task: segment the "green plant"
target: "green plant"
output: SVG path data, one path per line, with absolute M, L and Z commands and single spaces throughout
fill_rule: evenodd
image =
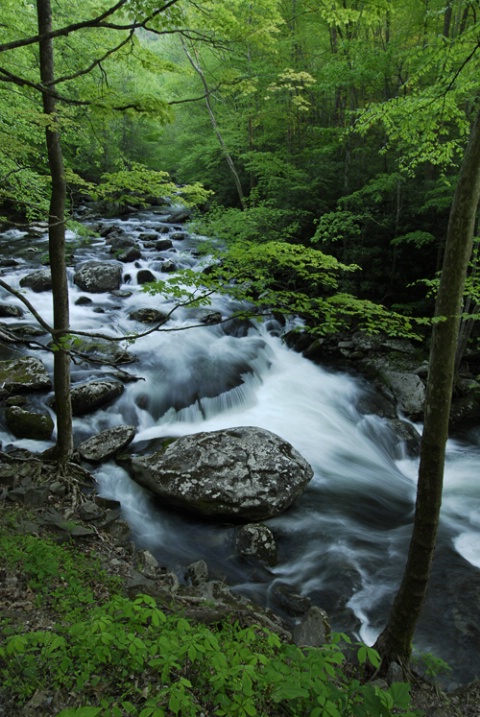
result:
M 425 675 L 428 679 L 434 679 L 441 675 L 450 673 L 452 669 L 450 665 L 442 659 L 429 652 L 423 652 L 419 653 L 414 653 L 412 657 L 412 662 L 420 673 Z

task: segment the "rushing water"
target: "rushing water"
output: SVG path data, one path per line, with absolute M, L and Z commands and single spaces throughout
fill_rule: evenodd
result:
M 386 423 L 374 415 L 364 415 L 356 408 L 369 386 L 348 375 L 325 370 L 287 348 L 280 338 L 280 328 L 273 319 L 260 324 L 223 324 L 178 331 L 155 332 L 126 348 L 139 361 L 124 368 L 142 380 L 126 384 L 124 394 L 111 406 L 74 421 L 76 443 L 105 428 L 124 423 L 137 426 L 132 452 L 154 451 L 156 439 L 241 425 L 254 425 L 273 431 L 292 443 L 312 465 L 315 476 L 305 493 L 288 512 L 268 522 L 278 542 L 279 562 L 275 568 L 262 568 L 234 554 L 234 526 L 196 521 L 159 506 L 112 461 L 94 470 L 103 495 L 118 499 L 139 545 L 151 550 L 163 565 L 180 570 L 186 563 L 205 558 L 213 577 L 225 579 L 237 590 L 281 612 L 283 590 L 305 595 L 328 611 L 335 630 L 350 631 L 371 644 L 382 627 L 402 573 L 411 528 L 418 461 L 404 456 Z M 472 429 L 469 442 L 449 441 L 441 526 L 428 600 L 416 636 L 416 646 L 445 659 L 454 667 L 454 679 L 465 681 L 479 676 L 480 528 L 479 432 Z M 90 305 L 75 304 L 83 293 L 74 284 L 71 270 L 71 327 L 118 336 L 143 328 L 127 316 L 140 306 L 169 310 L 173 305 L 160 297 L 146 295 L 136 283 L 137 270 L 147 267 L 163 279 L 161 260 L 172 258 L 178 266 L 196 266 L 196 246 L 202 238 L 193 236 L 161 254 L 145 248 L 139 261 L 124 267 L 131 297 L 119 299 L 109 294 L 94 294 Z M 16 288 L 32 264 L 22 233 L 12 231 L 0 237 L 3 257 L 16 247 L 15 256 L 24 257 L 16 267 L 3 269 L 2 278 Z M 120 223 L 133 236 L 159 229 L 165 216 L 145 212 Z M 115 370 L 82 364 L 73 366 L 73 381 L 110 376 Z M 75 259 L 109 258 L 102 239 L 75 253 Z M 48 293 L 34 294 L 24 291 L 44 318 L 51 321 L 51 298 Z M 191 311 L 179 309 L 165 328 L 182 329 L 192 323 Z M 4 446 L 14 443 L 38 452 L 49 444 L 15 440 L 4 430 L 0 437 Z M 214 297 L 213 308 L 227 317 L 233 310 L 227 297 Z M 37 353 L 51 371 L 51 354 L 40 349 Z M 28 315 L 21 319 L 4 319 L 5 324 L 32 323 Z M 3 293 L 2 302 L 20 303 Z

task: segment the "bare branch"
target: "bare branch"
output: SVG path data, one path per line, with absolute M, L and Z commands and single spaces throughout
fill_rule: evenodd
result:
M 0 286 L 21 301 L 28 309 L 32 314 L 39 324 L 49 333 L 53 336 L 55 334 L 55 330 L 46 322 L 36 310 L 29 300 L 20 292 L 12 287 L 1 279 L 0 280 Z

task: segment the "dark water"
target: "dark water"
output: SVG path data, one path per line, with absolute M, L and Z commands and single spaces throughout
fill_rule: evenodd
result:
M 95 472 L 103 494 L 119 499 L 138 543 L 152 551 L 163 565 L 180 569 L 187 563 L 202 558 L 208 562 L 212 577 L 224 578 L 239 591 L 280 611 L 284 589 L 307 596 L 328 611 L 335 630 L 349 631 L 371 644 L 382 627 L 402 573 L 411 527 L 417 467 L 416 459 L 402 458 L 385 421 L 373 415 L 361 415 L 355 407 L 367 387 L 349 376 L 322 369 L 285 347 L 280 337 L 280 327 L 273 321 L 246 327 L 208 326 L 176 332 L 157 332 L 125 347 L 138 361 L 124 368 L 142 380 L 126 384 L 124 394 L 114 405 L 74 421 L 76 442 L 108 427 L 126 422 L 138 428 L 132 451 L 151 451 L 156 439 L 241 425 L 253 425 L 269 429 L 291 442 L 313 466 L 315 474 L 309 488 L 293 508 L 268 523 L 278 541 L 279 565 L 269 570 L 234 555 L 234 526 L 202 523 L 161 508 L 116 465 L 108 462 Z M 430 651 L 453 665 L 452 682 L 464 682 L 479 676 L 480 637 L 477 618 L 480 612 L 480 527 L 479 432 L 472 431 L 468 442 L 449 442 L 442 521 L 428 600 L 416 636 L 416 648 Z M 161 270 L 162 261 L 170 258 L 180 267 L 196 267 L 199 237 L 191 236 L 186 241 L 174 240 L 174 249 L 162 253 L 146 248 L 138 262 L 124 267 L 131 280 L 122 287 L 133 293 L 123 300 L 107 294 L 91 295 L 92 305 L 78 306 L 74 303 L 83 293 L 71 282 L 71 327 L 119 336 L 143 328 L 127 316 L 140 306 L 169 310 L 173 304 L 158 296 L 148 296 L 135 281 L 139 268 L 149 268 L 158 278 L 168 278 Z M 0 237 L 0 253 L 22 257 L 20 266 L 3 269 L 2 278 L 16 287 L 39 255 L 18 231 Z M 121 224 L 135 238 L 142 232 L 160 231 L 164 216 L 145 212 Z M 74 381 L 111 376 L 114 370 L 82 364 L 73 367 Z M 75 254 L 75 259 L 110 258 L 101 239 Z M 47 321 L 51 319 L 51 296 L 24 291 Z M 191 311 L 179 309 L 165 328 L 184 328 L 192 323 Z M 15 440 L 4 431 L 0 437 L 5 446 L 14 442 L 38 452 L 49 445 Z M 213 308 L 227 317 L 233 309 L 227 297 L 213 297 Z M 39 349 L 37 353 L 51 371 L 51 355 Z M 4 320 L 5 324 L 32 323 L 28 317 Z M 1 302 L 20 303 L 2 292 Z

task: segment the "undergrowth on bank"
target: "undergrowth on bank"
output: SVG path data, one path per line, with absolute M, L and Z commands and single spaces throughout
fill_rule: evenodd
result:
M 362 671 L 369 663 L 376 667 L 379 658 L 374 650 L 364 645 L 356 646 L 360 670 L 349 667 L 342 646 L 350 640 L 344 635 L 335 634 L 329 644 L 321 648 L 302 648 L 282 642 L 276 634 L 258 626 L 243 627 L 239 622 L 223 621 L 213 627 L 191 622 L 178 613 L 164 612 L 152 597 L 142 594 L 131 600 L 123 595 L 121 583 L 107 574 L 94 559 L 76 548 L 34 536 L 16 534 L 5 522 L 0 528 L 0 568 L 6 576 L 21 573 L 33 603 L 31 608 L 51 617 L 40 622 L 42 629 L 23 626 L 1 611 L 0 671 L 3 701 L 20 709 L 39 694 L 49 705 L 48 714 L 64 717 L 167 717 L 172 716 L 267 717 L 281 715 L 296 717 L 386 717 L 398 714 L 411 717 L 409 686 L 395 682 L 387 691 L 362 680 Z

